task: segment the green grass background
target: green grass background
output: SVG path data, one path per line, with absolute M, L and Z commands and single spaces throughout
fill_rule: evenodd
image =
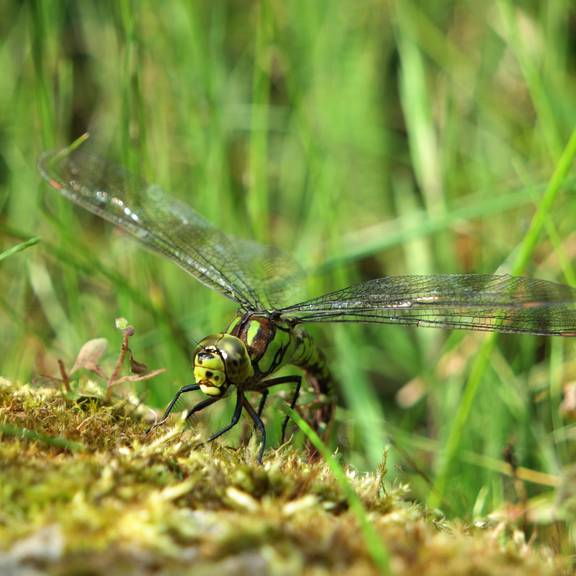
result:
M 124 315 L 138 329 L 131 348 L 151 368 L 167 367 L 166 374 L 137 388 L 153 406 L 164 406 L 177 388 L 191 381 L 188 342 L 224 328 L 235 308 L 173 266 L 59 197 L 39 177 L 35 164 L 41 150 L 64 146 L 89 129 L 105 155 L 156 181 L 227 232 L 274 244 L 293 254 L 310 273 L 310 296 L 382 275 L 519 270 L 518 256 L 527 275 L 574 283 L 576 202 L 569 141 L 576 122 L 576 11 L 571 0 L 499 2 L 329 0 L 195 1 L 108 1 L 90 2 L 5 0 L 0 6 L 0 235 L 3 250 L 37 235 L 42 241 L 0 262 L 0 375 L 24 381 L 56 373 L 57 357 L 71 365 L 82 343 L 100 335 L 120 346 L 113 318 Z M 344 460 L 364 469 L 376 469 L 388 447 L 388 481 L 410 481 L 416 497 L 467 517 L 482 516 L 518 498 L 511 481 L 500 473 L 504 448 L 511 443 L 519 465 L 561 478 L 574 456 L 575 426 L 560 413 L 563 386 L 576 378 L 575 348 L 572 339 L 505 336 L 483 344 L 487 336 L 426 329 L 324 325 L 311 329 L 328 356 L 338 382 L 339 432 L 335 441 Z M 229 407 L 214 407 L 204 418 L 213 429 L 230 417 Z M 555 498 L 548 486 L 528 484 L 528 497 Z M 542 233 L 530 225 L 540 207 Z M 546 189 L 555 194 L 552 202 L 542 204 Z

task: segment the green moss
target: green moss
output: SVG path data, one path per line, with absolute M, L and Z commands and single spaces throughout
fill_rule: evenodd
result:
M 266 453 L 264 467 L 255 464 L 256 443 L 234 450 L 221 444 L 201 445 L 202 433 L 167 426 L 146 437 L 145 409 L 126 402 L 76 401 L 55 390 L 22 386 L 0 380 L 0 548 L 0 566 L 17 571 L 30 564 L 54 574 L 191 573 L 376 574 L 357 523 L 338 484 L 323 461 L 311 462 L 288 445 Z M 359 475 L 349 472 L 349 478 L 391 554 L 391 566 L 397 574 L 561 574 L 560 560 L 547 558 L 545 551 L 523 543 L 517 531 L 501 523 L 481 529 L 445 523 L 408 500 L 406 486 L 385 490 L 378 475 Z

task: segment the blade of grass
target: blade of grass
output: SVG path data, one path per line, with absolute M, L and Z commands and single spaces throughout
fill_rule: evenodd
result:
M 46 13 L 50 11 L 46 3 L 35 1 L 30 4 L 31 8 L 31 23 L 33 31 L 31 35 L 32 41 L 32 52 L 36 78 L 36 101 L 38 113 L 41 123 L 42 142 L 46 148 L 53 144 L 55 136 L 55 124 L 53 100 L 49 85 L 46 56 L 50 52 L 48 48 L 49 19 Z
M 42 443 L 59 448 L 63 448 L 72 452 L 80 452 L 85 450 L 84 444 L 74 441 L 69 440 L 61 436 L 52 436 L 40 433 L 36 431 L 7 424 L 0 424 L 0 435 L 4 435 Z
M 540 202 L 537 210 L 531 222 L 530 227 L 522 243 L 521 244 L 512 269 L 512 275 L 518 275 L 524 273 L 529 263 L 538 242 L 541 233 L 545 226 L 552 207 L 559 193 L 566 181 L 569 172 L 576 156 L 576 129 L 574 129 L 568 142 L 561 155 L 551 179 L 549 185 Z
M 551 79 L 543 77 L 540 66 L 536 66 L 526 47 L 524 36 L 519 29 L 519 24 L 522 14 L 521 9 L 513 2 L 501 0 L 497 4 L 505 26 L 505 32 L 509 37 L 509 43 L 518 61 L 530 92 L 531 96 L 539 121 L 535 126 L 536 131 L 541 131 L 548 146 L 554 155 L 558 155 L 561 151 L 561 133 L 558 128 L 559 124 L 558 114 L 554 109 L 554 104 L 551 100 L 547 88 L 547 79 L 549 84 Z
M 355 420 L 361 442 L 362 449 L 370 467 L 374 469 L 378 466 L 387 442 L 386 435 L 379 423 L 387 420 L 385 414 L 374 388 L 361 367 L 366 365 L 365 349 L 356 344 L 361 338 L 360 332 L 357 327 L 350 326 L 345 328 L 338 326 L 333 329 L 334 340 L 337 346 L 337 352 L 334 356 L 334 363 L 337 367 L 340 381 L 344 384 L 340 388 L 345 404 L 356 417 Z
M 272 22 L 268 0 L 263 0 L 257 7 L 256 12 L 257 26 L 252 84 L 252 119 L 250 147 L 250 168 L 251 190 L 248 207 L 255 236 L 259 240 L 264 240 L 269 236 L 266 232 L 269 214 L 268 187 L 268 125 L 270 81 L 268 72 Z
M 122 149 L 126 165 L 130 170 L 135 172 L 138 167 L 147 166 L 146 157 L 146 122 L 142 89 L 141 67 L 140 60 L 140 34 L 138 18 L 139 14 L 132 0 L 123 0 L 118 4 L 119 18 L 119 32 L 123 48 L 122 71 L 124 76 L 122 100 L 123 108 L 122 113 L 124 117 L 121 123 L 123 144 Z
M 348 480 L 346 473 L 337 460 L 315 432 L 301 416 L 295 411 L 286 406 L 282 407 L 289 415 L 323 457 L 341 488 L 346 496 L 352 510 L 361 528 L 367 548 L 375 564 L 379 569 L 381 574 L 392 575 L 389 553 L 384 543 L 376 531 L 360 498 Z
M 9 257 L 32 246 L 36 244 L 40 241 L 40 237 L 33 237 L 28 240 L 24 242 L 18 244 L 6 250 L 0 254 L 0 262 Z

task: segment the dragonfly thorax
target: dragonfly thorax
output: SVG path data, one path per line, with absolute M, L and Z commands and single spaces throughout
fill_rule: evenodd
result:
M 230 385 L 241 385 L 254 374 L 253 369 L 245 344 L 238 338 L 229 334 L 220 333 L 206 337 L 199 344 L 193 356 L 194 368 L 194 377 L 202 392 L 211 396 L 221 396 L 225 395 Z

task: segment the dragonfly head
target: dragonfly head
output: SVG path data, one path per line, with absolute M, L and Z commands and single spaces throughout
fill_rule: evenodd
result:
M 230 385 L 239 385 L 253 375 L 253 368 L 245 344 L 237 337 L 227 334 L 217 334 L 208 337 L 201 341 L 193 356 L 194 366 L 194 377 L 202 392 L 211 396 L 224 396 Z

